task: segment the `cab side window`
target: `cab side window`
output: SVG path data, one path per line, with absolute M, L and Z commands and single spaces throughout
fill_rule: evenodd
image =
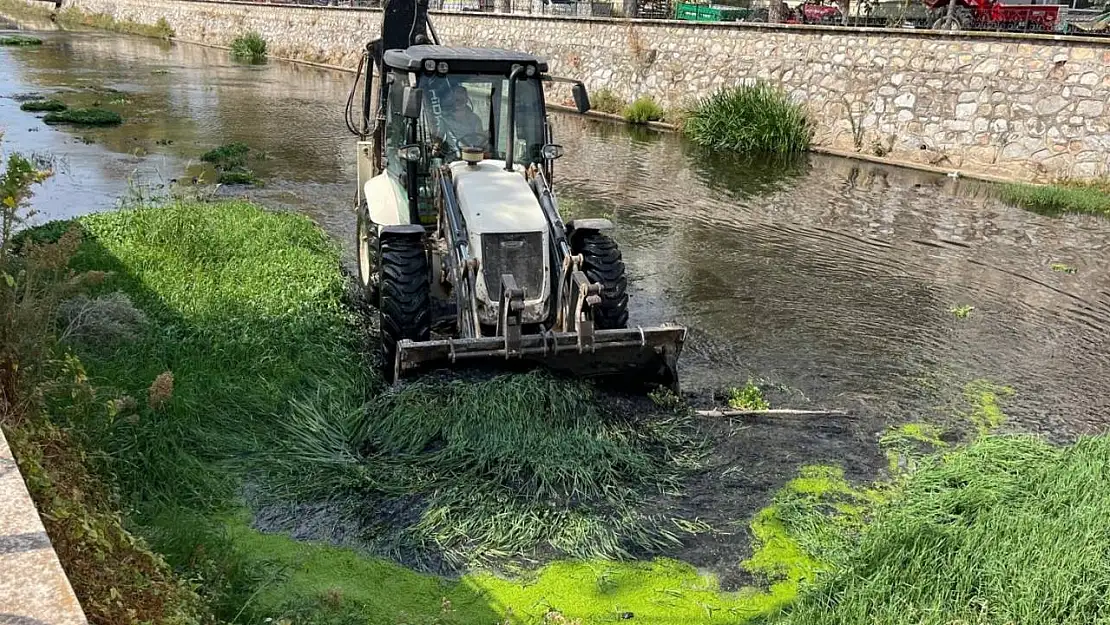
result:
M 388 128 L 385 138 L 387 170 L 399 176 L 405 171 L 404 163 L 399 156 L 399 148 L 406 143 L 408 120 L 402 115 L 402 106 L 404 86 L 402 80 L 395 80 L 389 87 L 386 111 Z

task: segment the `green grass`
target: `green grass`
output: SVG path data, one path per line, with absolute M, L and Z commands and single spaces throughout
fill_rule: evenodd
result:
M 756 84 L 721 90 L 700 101 L 684 118 L 683 133 L 695 143 L 719 150 L 742 153 L 794 153 L 808 149 L 813 133 L 813 126 L 802 105 L 792 101 L 788 95 L 769 83 L 761 82 Z
M 165 17 L 161 17 L 153 24 L 142 23 L 126 20 L 117 20 L 112 15 L 104 13 L 89 14 L 74 6 L 70 6 L 58 13 L 56 19 L 59 24 L 71 27 L 77 26 L 143 36 L 166 40 L 172 39 L 175 35 L 174 30 Z
M 236 58 L 257 62 L 263 61 L 267 56 L 267 42 L 259 33 L 251 31 L 236 37 L 231 43 L 230 47 L 232 56 Z
M 122 124 L 123 120 L 119 113 L 101 108 L 82 108 L 78 109 L 68 109 L 46 113 L 42 120 L 48 124 L 70 124 L 84 126 L 110 126 Z
M 67 105 L 63 102 L 56 99 L 46 99 L 44 100 L 33 100 L 22 103 L 20 109 L 24 111 L 37 112 L 57 112 L 67 110 Z
M 35 37 L 20 35 L 14 35 L 12 36 L 8 36 L 0 37 L 0 46 L 14 46 L 18 47 L 37 46 L 42 45 L 42 39 Z
M 951 313 L 959 319 L 967 319 L 974 310 L 974 306 L 964 304 L 951 307 L 949 312 Z
M 769 404 L 766 400 L 762 391 L 750 378 L 744 387 L 730 389 L 728 400 L 729 407 L 735 410 L 766 410 L 770 408 Z
M 1057 272 L 1063 273 L 1072 274 L 1076 273 L 1076 268 L 1069 265 L 1065 263 L 1052 263 L 1050 267 L 1052 271 Z
M 222 184 L 257 184 L 259 180 L 253 171 L 245 166 L 250 149 L 246 144 L 239 142 L 234 142 L 210 150 L 201 156 L 201 160 L 214 165 L 217 170 L 217 181 Z
M 618 97 L 609 88 L 602 88 L 590 95 L 591 109 L 606 113 L 615 114 L 621 113 L 627 105 L 623 100 Z
M 1022 183 L 1009 183 L 1001 186 L 999 192 L 1003 201 L 1039 213 L 1049 215 L 1057 215 L 1065 213 L 1084 213 L 1100 215 L 1110 215 L 1110 184 L 1104 180 L 1088 182 L 1069 182 L 1052 185 L 1034 185 Z
M 932 461 L 909 477 L 895 500 L 878 508 L 856 546 L 839 550 L 829 571 L 775 622 L 819 625 L 876 622 L 894 625 L 1049 623 L 1101 623 L 1110 618 L 1110 526 L 1104 521 L 1110 512 L 1110 437 L 1090 438 L 1068 447 L 1055 447 L 1033 437 L 989 437 Z
M 678 489 L 684 472 L 697 465 L 702 450 L 687 414 L 637 420 L 601 411 L 590 387 L 537 372 L 482 381 L 415 383 L 398 392 L 381 395 L 364 408 L 361 402 L 326 394 L 299 404 L 282 422 L 284 444 L 262 459 L 264 466 L 287 471 L 284 493 L 309 500 L 344 494 L 356 501 L 376 501 L 381 508 L 396 508 L 396 502 L 418 496 L 417 513 L 398 538 L 398 546 L 433 546 L 457 565 L 548 553 L 579 557 L 627 557 L 632 549 L 656 551 L 675 546 L 682 531 L 668 515 L 653 513 L 640 505 L 653 491 Z
M 662 107 L 656 103 L 652 97 L 648 96 L 642 96 L 624 108 L 623 113 L 624 118 L 628 121 L 635 124 L 644 124 L 650 122 L 659 121 L 663 119 L 665 113 Z

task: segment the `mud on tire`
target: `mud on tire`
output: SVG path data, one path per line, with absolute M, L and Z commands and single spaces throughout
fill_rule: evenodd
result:
M 583 256 L 582 268 L 588 279 L 601 285 L 601 303 L 594 310 L 594 321 L 596 329 L 620 329 L 626 327 L 628 319 L 628 304 L 627 283 L 622 255 L 615 241 L 603 233 L 595 232 L 587 232 L 576 238 L 574 252 Z
M 379 238 L 380 252 L 379 286 L 380 290 L 379 310 L 381 354 L 383 359 L 382 365 L 386 381 L 394 382 L 394 367 L 397 351 L 397 343 L 404 339 L 419 341 L 428 340 L 430 333 L 431 312 L 430 303 L 429 265 L 422 238 L 413 236 L 390 236 L 388 234 Z

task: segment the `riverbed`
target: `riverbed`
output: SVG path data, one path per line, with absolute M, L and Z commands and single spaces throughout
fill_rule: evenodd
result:
M 567 155 L 556 164 L 556 183 L 576 212 L 612 218 L 631 279 L 631 324 L 678 321 L 691 329 L 680 367 L 684 387 L 705 404 L 713 391 L 755 379 L 780 407 L 843 409 L 860 416 L 890 422 L 926 419 L 952 411 L 969 381 L 986 380 L 1015 389 L 1005 407 L 1010 427 L 1062 438 L 1104 430 L 1110 419 L 1110 283 L 1108 222 L 1093 216 L 1044 217 L 994 200 L 989 185 L 960 179 L 815 154 L 791 164 L 753 161 L 734 154 L 703 152 L 673 135 L 554 112 L 554 130 Z M 51 156 L 57 173 L 37 191 L 32 203 L 40 222 L 114 207 L 167 193 L 172 182 L 190 181 L 205 150 L 233 141 L 245 141 L 260 157 L 250 164 L 265 184 L 257 188 L 224 188 L 219 193 L 250 197 L 270 207 L 305 212 L 336 237 L 352 257 L 355 141 L 344 126 L 343 112 L 352 74 L 280 62 L 237 64 L 222 50 L 107 33 L 49 31 L 42 47 L 0 48 L 0 128 L 4 129 L 3 150 Z M 126 122 L 116 129 L 47 127 L 36 115 L 18 110 L 21 96 L 70 91 L 119 111 Z M 952 312 L 960 306 L 972 307 L 965 318 Z

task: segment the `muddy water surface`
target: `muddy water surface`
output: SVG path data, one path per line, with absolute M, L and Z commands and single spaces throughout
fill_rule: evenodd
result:
M 815 155 L 794 164 L 747 160 L 732 154 L 706 154 L 674 137 L 556 113 L 556 134 L 568 153 L 556 166 L 561 193 L 576 213 L 611 217 L 632 278 L 632 323 L 675 321 L 688 325 L 692 334 L 680 366 L 685 387 L 708 401 L 709 391 L 754 378 L 772 390 L 772 399 L 781 406 L 842 408 L 867 417 L 906 421 L 949 409 L 970 380 L 987 379 L 1016 389 L 1007 409 L 1015 426 L 1063 437 L 1105 429 L 1110 420 L 1110 271 L 1110 222 L 1091 217 L 1047 218 L 991 200 L 989 187 L 967 181 Z M 245 141 L 260 155 L 250 165 L 266 183 L 261 188 L 223 190 L 310 215 L 350 248 L 354 167 L 352 140 L 341 119 L 351 74 L 282 63 L 247 65 L 232 62 L 224 51 L 109 34 L 52 31 L 41 48 L 0 48 L 0 127 L 5 131 L 3 150 L 52 155 L 59 171 L 33 199 L 41 220 L 116 207 L 121 198 L 162 194 L 172 180 L 191 180 L 202 152 L 229 141 Z M 127 122 L 115 129 L 52 128 L 19 109 L 20 96 L 65 93 L 75 100 L 119 110 Z M 975 308 L 962 320 L 950 311 L 961 304 Z M 1073 273 L 1052 270 L 1055 262 L 1075 268 Z

